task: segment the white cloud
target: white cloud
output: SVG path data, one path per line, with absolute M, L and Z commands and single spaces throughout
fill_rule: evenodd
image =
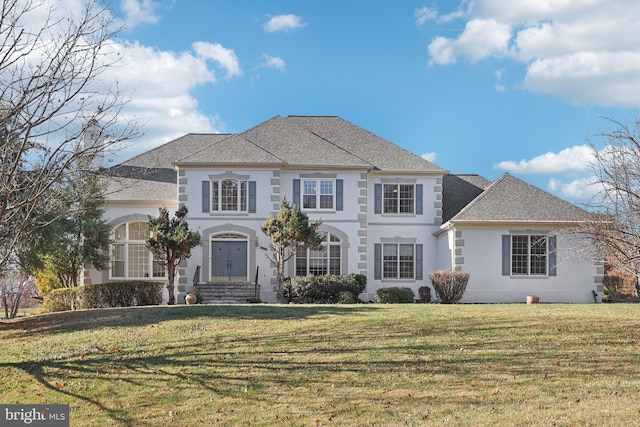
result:
M 452 64 L 456 62 L 456 55 L 454 51 L 454 42 L 450 39 L 443 37 L 436 37 L 430 44 L 428 47 L 428 50 L 431 57 L 429 63 L 441 65 Z
M 507 49 L 509 40 L 511 36 L 511 24 L 499 22 L 493 19 L 485 20 L 476 19 L 468 22 L 463 33 L 454 43 L 457 52 L 469 57 L 473 63 L 491 55 L 501 55 L 505 54 Z
M 418 9 L 415 9 L 414 14 L 415 19 L 416 17 L 416 23 L 418 26 L 422 25 L 429 20 L 433 20 L 437 18 L 437 10 L 425 6 Z
M 207 116 L 200 111 L 197 100 L 190 93 L 199 86 L 216 83 L 215 73 L 207 66 L 207 58 L 190 52 L 177 53 L 165 51 L 135 43 L 112 44 L 110 55 L 123 58 L 102 77 L 105 82 L 117 82 L 126 97 L 130 97 L 130 102 L 122 107 L 121 118 L 137 121 L 144 138 L 133 145 L 125 147 L 118 154 L 117 162 L 183 135 L 186 131 L 193 132 L 215 132 L 224 130 L 224 124 L 216 117 Z
M 213 60 L 218 63 L 221 67 L 225 69 L 227 73 L 227 77 L 230 77 L 238 75 L 242 75 L 242 71 L 240 67 L 239 62 L 234 50 L 225 48 L 220 43 L 212 43 L 200 41 L 193 43 L 192 47 L 200 58 Z
M 430 152 L 423 154 L 421 157 L 426 160 L 433 163 L 434 162 L 436 161 L 436 153 L 434 152 Z
M 125 25 L 128 30 L 142 24 L 150 24 L 157 23 L 159 19 L 155 12 L 158 4 L 151 0 L 122 0 L 121 7 L 125 15 Z
M 576 202 L 581 202 L 586 203 L 593 200 L 594 196 L 598 194 L 600 188 L 596 183 L 595 177 L 585 177 L 566 182 L 559 179 L 551 179 L 548 183 L 547 187 L 548 191 L 557 194 L 566 199 Z
M 526 65 L 526 71 L 522 86 L 532 91 L 548 93 L 576 103 L 640 108 L 640 97 L 635 96 L 640 90 L 640 45 L 636 44 L 640 36 L 640 3 L 623 0 L 534 0 L 511 2 L 500 0 L 462 1 L 455 13 L 430 18 L 440 22 L 462 18 L 467 19 L 465 27 L 457 37 L 436 36 L 429 45 L 430 63 L 443 65 L 455 63 L 459 57 L 465 57 L 474 62 L 493 57 L 505 57 Z
M 294 29 L 306 26 L 301 17 L 291 14 L 284 15 L 279 15 L 271 17 L 267 23 L 265 23 L 263 27 L 266 32 L 276 32 L 280 31 L 287 32 Z
M 507 91 L 507 87 L 502 83 L 504 77 L 506 73 L 506 69 L 499 69 L 494 72 L 494 75 L 496 79 L 495 90 L 499 92 L 505 92 Z
M 263 62 L 260 66 L 267 68 L 272 68 L 280 70 L 285 70 L 286 66 L 285 62 L 282 58 L 278 57 L 274 57 L 267 54 L 263 54 L 262 56 Z
M 496 169 L 500 169 L 514 173 L 527 174 L 556 174 L 569 175 L 582 174 L 591 169 L 591 165 L 593 162 L 593 154 L 590 146 L 586 145 L 580 145 L 564 149 L 557 153 L 549 152 L 529 160 L 523 159 L 517 162 L 511 160 L 503 161 L 493 166 Z

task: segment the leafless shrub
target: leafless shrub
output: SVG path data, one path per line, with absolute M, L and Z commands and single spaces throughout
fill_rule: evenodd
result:
M 462 272 L 445 270 L 430 272 L 429 276 L 435 291 L 438 297 L 443 304 L 454 304 L 459 302 L 463 295 L 470 277 L 470 273 L 466 272 Z

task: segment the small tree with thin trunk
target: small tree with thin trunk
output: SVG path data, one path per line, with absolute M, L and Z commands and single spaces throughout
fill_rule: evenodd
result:
M 270 216 L 259 229 L 271 239 L 270 247 L 272 255 L 267 255 L 276 270 L 278 300 L 283 300 L 284 271 L 286 262 L 296 255 L 297 250 L 301 248 L 319 249 L 323 239 L 316 233 L 321 221 L 317 220 L 311 222 L 306 214 L 301 212 L 297 204 L 293 204 L 284 196 L 281 201 L 277 216 Z
M 199 232 L 190 230 L 188 224 L 185 220 L 188 211 L 186 207 L 182 206 L 175 213 L 174 217 L 170 219 L 168 211 L 165 207 L 160 208 L 158 218 L 149 217 L 149 225 L 151 233 L 150 237 L 146 239 L 146 246 L 153 254 L 156 262 L 164 266 L 167 273 L 168 282 L 167 286 L 169 297 L 168 305 L 175 305 L 175 294 L 174 285 L 176 270 L 180 263 L 191 256 L 191 250 L 195 247 L 201 244 L 201 237 Z

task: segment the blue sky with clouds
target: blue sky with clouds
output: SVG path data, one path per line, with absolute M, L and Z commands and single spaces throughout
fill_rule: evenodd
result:
M 506 171 L 564 198 L 581 203 L 589 197 L 588 139 L 599 145 L 598 133 L 611 127 L 605 116 L 626 122 L 635 118 L 640 102 L 640 4 L 626 0 L 523 0 L 401 1 L 289 1 L 239 0 L 202 1 L 125 0 L 112 2 L 112 12 L 124 25 L 117 47 L 123 58 L 114 75 L 133 99 L 124 112 L 138 118 L 145 136 L 119 154 L 124 159 L 189 132 L 240 132 L 276 115 L 338 115 L 455 173 L 477 173 L 493 180 Z

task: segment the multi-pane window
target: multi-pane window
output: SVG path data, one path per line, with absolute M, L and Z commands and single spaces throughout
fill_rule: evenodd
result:
M 383 184 L 383 213 L 408 214 L 414 214 L 415 198 L 415 184 Z
M 332 274 L 341 275 L 341 239 L 333 234 L 327 233 L 318 233 L 323 235 L 323 241 L 321 249 L 317 250 L 307 249 L 301 248 L 296 252 L 295 263 L 296 276 L 317 275 Z
M 211 181 L 211 205 L 212 211 L 217 212 L 235 211 L 246 212 L 248 199 L 247 180 L 227 179 L 215 180 Z
M 548 252 L 547 235 L 511 235 L 511 275 L 547 275 Z
M 158 278 L 165 277 L 165 272 L 163 266 L 154 260 L 151 252 L 146 249 L 145 240 L 150 234 L 149 228 L 147 222 L 132 222 L 119 225 L 113 230 L 113 242 L 111 246 L 111 277 L 116 278 L 133 278 L 137 279 L 153 277 Z
M 413 279 L 415 276 L 415 245 L 411 244 L 383 244 L 382 250 L 383 260 L 382 269 L 383 275 L 383 279 Z
M 330 210 L 334 209 L 335 191 L 335 180 L 330 180 L 315 179 L 313 180 L 302 180 L 302 209 L 317 209 Z

